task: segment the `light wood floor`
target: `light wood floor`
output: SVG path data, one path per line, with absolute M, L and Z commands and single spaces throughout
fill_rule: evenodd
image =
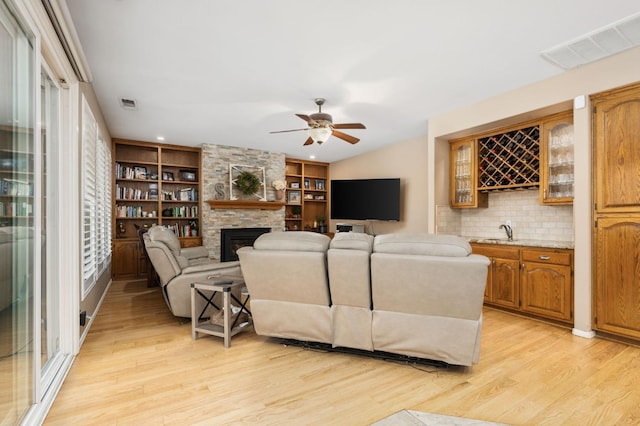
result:
M 63 387 L 46 420 L 46 425 L 194 425 L 248 424 L 269 425 L 367 425 L 402 409 L 409 409 L 521 425 L 599 425 L 640 424 L 640 349 L 611 341 L 574 337 L 569 330 L 486 308 L 479 365 L 470 368 L 440 368 L 404 365 L 360 356 L 305 350 L 247 332 L 234 336 L 230 349 L 225 349 L 220 338 L 206 337 L 192 342 L 189 323 L 182 323 L 168 312 L 158 288 L 147 290 L 145 281 L 114 282 Z

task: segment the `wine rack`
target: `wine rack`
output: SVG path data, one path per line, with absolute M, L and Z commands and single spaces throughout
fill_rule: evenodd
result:
M 539 125 L 528 127 L 478 139 L 478 190 L 485 191 L 500 189 L 537 187 L 539 183 L 540 143 L 540 136 Z

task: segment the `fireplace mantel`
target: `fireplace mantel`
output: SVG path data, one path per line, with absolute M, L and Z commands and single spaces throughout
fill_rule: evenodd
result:
M 271 201 L 235 200 L 221 200 L 211 199 L 213 200 L 206 200 L 212 209 L 252 209 L 275 210 L 279 209 L 285 206 L 285 202 Z

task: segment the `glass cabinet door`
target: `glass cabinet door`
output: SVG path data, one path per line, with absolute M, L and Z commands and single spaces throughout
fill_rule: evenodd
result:
M 474 139 L 450 142 L 450 203 L 452 208 L 465 208 L 486 207 L 487 194 L 479 194 L 477 190 L 477 173 L 476 140 Z
M 570 112 L 559 117 L 543 123 L 543 135 L 541 173 L 540 200 L 542 204 L 572 204 L 574 194 L 574 136 L 572 115 Z

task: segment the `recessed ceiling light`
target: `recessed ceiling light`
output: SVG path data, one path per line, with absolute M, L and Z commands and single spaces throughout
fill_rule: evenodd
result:
M 313 160 L 314 158 L 315 160 L 316 156 L 312 154 L 312 155 L 309 156 L 309 158 Z
M 156 140 L 157 139 L 159 141 L 164 141 L 165 139 L 165 137 L 161 136 L 157 136 Z

